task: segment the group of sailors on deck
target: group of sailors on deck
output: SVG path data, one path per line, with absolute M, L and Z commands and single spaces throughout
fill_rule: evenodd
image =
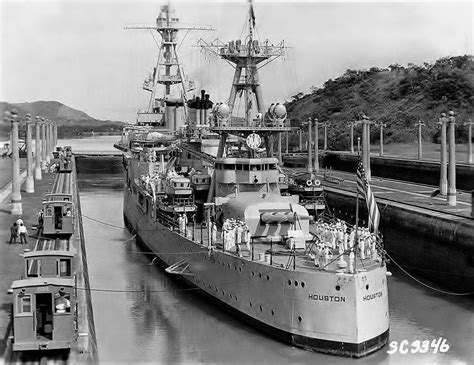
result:
M 339 220 L 329 223 L 318 221 L 316 225 L 316 234 L 319 240 L 316 246 L 315 265 L 320 267 L 326 265 L 332 259 L 336 249 L 340 257 L 339 261 L 343 266 L 344 259 L 343 254 L 349 250 L 353 253 L 352 247 L 356 246 L 356 252 L 358 252 L 361 259 L 366 259 L 367 257 L 378 258 L 376 243 L 377 243 L 377 236 L 370 232 L 368 228 L 360 227 L 352 229 L 348 228 L 344 221 Z
M 245 244 L 247 248 L 250 252 L 250 243 L 251 237 L 249 228 L 244 221 L 237 220 L 233 218 L 229 218 L 224 221 L 222 228 L 222 239 L 224 246 L 224 251 L 231 251 L 235 246 L 235 251 L 237 255 L 241 256 L 240 244 Z

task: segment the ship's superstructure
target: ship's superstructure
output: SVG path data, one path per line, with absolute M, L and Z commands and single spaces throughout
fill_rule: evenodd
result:
M 229 103 L 219 103 L 207 109 L 209 97 L 203 94 L 194 115 L 201 125 L 203 117 L 211 132 L 220 138 L 215 157 L 193 147 L 189 137 L 179 140 L 163 134 L 155 134 L 133 142 L 131 150 L 124 155 L 125 176 L 124 217 L 127 227 L 136 234 L 137 240 L 154 253 L 170 275 L 176 275 L 246 321 L 270 334 L 296 346 L 337 355 L 361 357 L 379 349 L 387 342 L 389 325 L 386 269 L 378 237 L 368 231 L 341 221 L 331 220 L 313 222 L 306 208 L 300 204 L 298 195 L 282 194 L 286 186 L 272 148 L 273 136 L 289 130 L 285 106 L 275 103 L 265 108 L 256 65 L 284 52 L 283 44 L 276 47 L 259 43 L 255 38 L 255 18 L 252 3 L 248 15 L 248 35 L 239 42 L 205 44 L 207 50 L 217 48 L 216 54 L 236 65 Z M 238 115 L 235 102 L 240 93 L 244 99 L 245 110 L 243 115 Z M 194 168 L 205 164 L 209 167 L 209 173 Z

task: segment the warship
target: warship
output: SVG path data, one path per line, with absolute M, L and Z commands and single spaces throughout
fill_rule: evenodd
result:
M 250 1 L 246 21 L 247 34 L 245 38 L 227 42 L 216 40 L 211 43 L 200 41 L 198 45 L 233 65 L 235 69 L 228 102 L 214 104 L 205 92 L 191 100 L 186 100 L 184 87 L 181 101 L 170 98 L 170 86 L 183 82 L 183 73 L 176 54 L 177 34 L 182 27 L 169 5 L 162 7 L 156 26 L 148 27 L 162 34 L 162 51 L 151 79 L 152 88 L 159 84 L 165 85 L 164 99 L 152 100 L 150 105 L 159 105 L 146 112 L 155 125 L 151 129 L 140 126 L 130 129 L 122 144 L 124 169 L 124 193 L 123 212 L 125 224 L 139 242 L 151 252 L 169 275 L 174 275 L 244 321 L 278 339 L 295 346 L 328 354 L 360 358 L 383 347 L 388 340 L 389 326 L 387 272 L 378 238 L 365 230 L 340 221 L 322 219 L 315 223 L 305 207 L 299 203 L 299 195 L 281 194 L 284 188 L 278 159 L 274 157 L 272 144 L 275 136 L 291 130 L 284 105 L 276 102 L 265 108 L 258 69 L 286 52 L 283 42 L 276 45 L 257 39 L 255 9 Z M 203 148 L 203 130 L 219 142 L 214 152 Z M 244 115 L 237 115 L 236 98 L 242 98 L 245 106 Z M 361 238 L 368 239 L 361 245 Z

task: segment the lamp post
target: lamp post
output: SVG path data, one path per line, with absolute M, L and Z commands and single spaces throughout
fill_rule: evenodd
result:
M 422 127 L 425 126 L 426 126 L 421 119 L 420 121 L 419 119 L 418 123 L 415 124 L 415 126 L 418 126 L 418 160 L 421 160 L 422 158 Z
M 286 148 L 285 150 L 287 155 L 289 152 L 289 131 L 286 131 L 285 136 L 286 136 L 285 140 L 286 146 L 285 146 Z
M 301 125 L 300 124 L 299 133 L 299 151 L 300 153 L 303 152 L 303 143 L 302 130 L 303 126 Z
M 467 160 L 469 164 L 471 164 L 473 163 L 472 146 L 472 125 L 473 123 L 471 119 L 469 119 L 468 122 L 466 122 L 463 124 L 468 126 L 468 160 Z
M 314 132 L 314 168 L 315 172 L 319 172 L 319 123 L 317 118 L 315 118 L 314 123 L 315 121 Z
M 353 121 L 347 123 L 349 128 L 350 128 L 350 153 L 353 154 L 354 154 L 354 127 L 356 123 Z
M 42 149 L 42 156 L 41 161 L 42 159 L 41 166 L 42 171 L 46 171 L 46 166 L 47 162 L 46 155 L 47 157 L 46 144 L 46 133 L 45 118 L 43 117 L 41 117 L 41 129 Z
M 383 128 L 387 126 L 387 125 L 380 121 L 378 124 L 378 125 L 380 128 L 380 147 L 379 156 L 383 156 L 384 153 L 383 148 Z
M 33 160 L 32 137 L 32 130 L 31 115 L 28 113 L 25 120 L 26 124 L 27 134 L 26 138 L 27 160 L 27 176 L 26 180 L 25 189 L 26 193 L 34 193 L 34 187 L 33 164 Z
M 308 154 L 307 168 L 309 173 L 313 173 L 313 169 L 312 164 L 313 166 L 312 151 L 311 141 L 312 131 L 312 121 L 310 117 L 309 117 L 307 122 L 308 128 L 308 146 L 307 150 Z
M 41 167 L 41 130 L 40 117 L 36 115 L 35 120 L 35 170 L 34 172 L 36 181 L 37 180 L 42 180 Z
M 445 113 L 441 113 L 441 117 L 438 122 L 441 126 L 441 139 L 440 162 L 440 179 L 439 186 L 440 194 L 446 196 L 447 194 L 447 165 L 446 142 L 446 126 L 449 119 L 447 118 Z
M 455 125 L 456 123 L 454 113 L 453 111 L 450 111 L 448 120 L 449 126 L 449 150 L 448 183 L 448 188 L 447 199 L 448 205 L 452 206 L 456 206 L 456 163 L 455 148 L 456 150 L 455 141 Z
M 361 121 L 357 121 L 358 124 L 362 124 L 362 161 L 364 169 L 366 173 L 367 180 L 370 182 L 371 180 L 370 157 L 370 124 L 373 124 L 366 115 L 363 115 Z
M 49 164 L 51 160 L 50 155 L 50 148 L 51 144 L 50 139 L 50 123 L 49 119 L 46 119 L 45 122 L 45 133 L 46 141 L 45 145 L 46 159 L 46 163 Z
M 282 135 L 280 131 L 278 134 L 278 154 L 279 164 L 282 165 L 283 165 L 282 156 Z
M 329 122 L 326 122 L 322 123 L 322 124 L 324 128 L 324 151 L 328 150 L 327 149 L 327 129 L 329 124 L 327 123 Z
M 5 111 L 5 121 L 10 121 L 11 125 L 12 159 L 12 182 L 11 205 L 11 215 L 22 215 L 22 200 L 20 186 L 21 188 L 20 173 L 19 144 L 18 138 L 18 118 L 17 113 L 14 108 L 10 113 Z

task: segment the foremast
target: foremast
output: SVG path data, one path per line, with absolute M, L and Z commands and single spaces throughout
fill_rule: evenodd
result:
M 186 117 L 186 111 L 185 104 L 187 100 L 186 93 L 194 88 L 192 82 L 187 82 L 184 72 L 177 53 L 178 33 L 181 30 L 191 31 L 202 30 L 214 30 L 211 26 L 188 25 L 182 24 L 176 15 L 175 10 L 169 3 L 161 7 L 160 12 L 155 25 L 138 25 L 126 26 L 125 29 L 142 30 L 146 30 L 155 31 L 160 34 L 161 40 L 157 62 L 152 73 L 145 80 L 143 84 L 143 89 L 151 93 L 147 110 L 144 114 L 148 114 L 150 120 L 159 115 L 163 115 L 165 111 L 173 113 L 173 108 L 164 109 L 169 106 L 177 108 L 182 106 Z M 176 132 L 181 125 L 176 121 L 176 115 L 173 115 L 172 123 L 166 120 L 156 124 L 163 126 Z M 181 85 L 180 100 L 173 100 L 171 93 L 173 85 Z M 164 86 L 164 91 L 163 96 L 158 96 L 160 86 Z

